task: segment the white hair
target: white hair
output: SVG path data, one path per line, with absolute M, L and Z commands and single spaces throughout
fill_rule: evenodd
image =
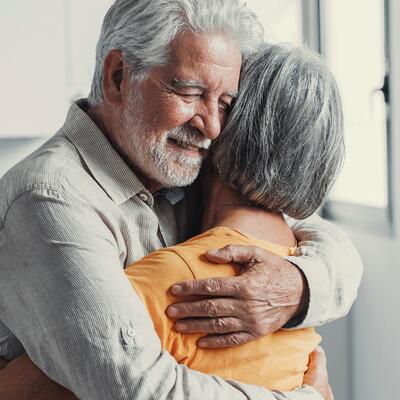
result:
M 143 80 L 150 69 L 168 62 L 169 46 L 174 38 L 186 31 L 191 31 L 195 33 L 216 33 L 226 35 L 237 43 L 244 58 L 255 51 L 262 42 L 264 33 L 262 26 L 253 12 L 247 8 L 246 4 L 239 0 L 116 0 L 107 13 L 104 19 L 96 52 L 96 65 L 88 102 L 93 106 L 99 104 L 103 98 L 102 88 L 103 66 L 105 58 L 110 51 L 115 49 L 121 51 L 124 59 L 128 64 L 135 80 Z
M 252 56 L 243 69 L 240 92 L 224 130 L 213 145 L 213 164 L 225 183 L 239 191 L 243 197 L 265 208 L 282 211 L 288 215 L 300 219 L 309 216 L 322 204 L 338 174 L 344 158 L 343 117 L 340 96 L 334 77 L 318 56 L 304 49 L 286 45 L 266 45 L 265 49 Z

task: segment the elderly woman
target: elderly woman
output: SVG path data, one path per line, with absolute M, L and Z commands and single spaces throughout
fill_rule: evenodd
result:
M 332 75 L 318 58 L 305 50 L 288 46 L 267 46 L 249 61 L 244 68 L 240 94 L 224 131 L 215 142 L 203 184 L 207 186 L 201 234 L 176 246 L 156 251 L 126 269 L 126 273 L 139 296 L 146 305 L 163 347 L 179 362 L 193 369 L 225 378 L 263 386 L 273 390 L 286 391 L 294 390 L 304 383 L 314 383 L 305 378 L 310 355 L 321 340 L 313 329 L 283 330 L 267 335 L 260 332 L 258 338 L 242 346 L 222 349 L 210 349 L 198 346 L 198 342 L 206 333 L 179 333 L 171 320 L 165 313 L 167 307 L 179 300 L 169 289 L 175 282 L 212 277 L 231 277 L 237 275 L 237 280 L 246 279 L 239 275 L 234 259 L 224 259 L 223 253 L 216 256 L 211 249 L 235 244 L 261 247 L 266 252 L 271 252 L 283 257 L 296 255 L 296 240 L 286 222 L 284 214 L 300 219 L 309 216 L 321 206 L 337 175 L 343 156 L 342 113 L 338 91 Z M 218 310 L 210 299 L 209 306 L 225 333 L 231 326 L 237 328 L 237 304 L 232 300 L 231 318 L 218 319 Z M 276 275 L 281 273 L 278 267 L 264 265 L 256 258 L 245 267 L 251 270 L 270 267 Z M 326 399 L 330 398 L 327 380 L 323 390 L 316 382 L 316 387 Z M 121 339 L 128 344 L 135 334 L 124 331 Z M 241 326 L 241 335 L 248 336 L 246 326 Z M 255 301 L 252 306 L 255 310 L 264 304 Z M 285 287 L 281 286 L 281 295 L 285 296 Z M 208 259 L 218 262 L 218 267 Z
M 314 55 L 299 48 L 275 45 L 268 46 L 251 60 L 244 69 L 240 95 L 225 129 L 213 146 L 212 162 L 203 184 L 207 186 L 202 228 L 203 233 L 179 245 L 154 252 L 126 270 L 127 275 L 148 309 L 164 347 L 180 362 L 203 372 L 279 390 L 291 390 L 301 385 L 307 367 L 310 354 L 320 341 L 313 329 L 281 330 L 259 338 L 242 346 L 223 349 L 198 348 L 197 343 L 204 334 L 183 334 L 175 331 L 173 323 L 164 313 L 168 305 L 179 301 L 167 288 L 179 281 L 211 277 L 239 275 L 234 263 L 208 252 L 208 257 L 223 264 L 216 266 L 203 255 L 208 250 L 234 244 L 257 246 L 281 256 L 296 255 L 296 240 L 286 222 L 283 214 L 299 219 L 312 215 L 322 204 L 337 175 L 344 153 L 341 103 L 334 79 L 323 63 Z M 238 321 L 235 317 L 237 304 L 232 300 L 231 319 L 216 320 L 225 333 L 230 324 L 235 328 Z M 266 268 L 255 260 L 248 269 Z M 245 326 L 241 326 L 241 335 L 249 335 Z M 263 303 L 254 302 L 254 310 Z M 213 313 L 218 317 L 217 307 Z M 284 296 L 285 286 L 280 292 Z M 203 328 L 199 324 L 197 332 Z

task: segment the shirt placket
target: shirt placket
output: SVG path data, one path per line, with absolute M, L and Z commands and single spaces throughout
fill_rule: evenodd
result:
M 159 220 L 159 225 L 158 234 L 160 239 L 165 247 L 173 246 L 178 243 L 178 231 L 176 219 L 175 214 L 173 207 L 167 199 L 164 196 L 160 195 L 155 197 L 154 202 L 154 210 Z

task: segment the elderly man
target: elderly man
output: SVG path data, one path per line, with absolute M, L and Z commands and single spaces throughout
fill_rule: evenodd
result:
M 165 399 L 169 398 L 246 399 L 319 399 L 318 392 L 307 386 L 290 393 L 279 393 L 194 372 L 179 364 L 161 348 L 148 314 L 123 273 L 123 267 L 160 247 L 172 245 L 197 230 L 193 210 L 200 207 L 194 188 L 183 191 L 177 187 L 187 186 L 195 180 L 211 142 L 218 136 L 237 92 L 242 58 L 256 51 L 262 40 L 262 30 L 253 13 L 234 0 L 117 0 L 106 15 L 97 49 L 96 68 L 90 98 L 72 105 L 64 125 L 47 143 L 6 174 L 0 182 L 0 357 L 11 361 L 25 352 L 44 373 L 82 399 Z M 361 274 L 361 261 L 345 235 L 326 222 L 314 217 L 303 222 L 291 221 L 300 246 L 298 257 L 285 261 L 270 254 L 260 261 L 267 266 L 258 273 L 249 275 L 242 285 L 233 284 L 231 280 L 212 279 L 176 285 L 171 289 L 175 295 L 202 294 L 215 296 L 213 302 L 182 303 L 168 308 L 169 317 L 185 319 L 186 330 L 192 331 L 208 306 L 207 332 L 219 332 L 202 340 L 198 345 L 211 348 L 239 344 L 282 327 L 301 327 L 321 324 L 344 315 L 355 298 Z M 243 313 L 236 316 L 250 328 L 248 333 L 230 325 L 224 333 L 220 328 L 231 307 L 224 296 L 227 292 L 239 302 L 250 304 L 254 299 L 265 299 L 256 316 Z M 252 261 L 253 255 L 236 246 L 231 257 L 244 263 Z M 276 287 L 287 287 L 285 298 L 276 296 Z M 279 267 L 279 276 L 270 273 L 269 262 Z M 244 299 L 243 293 L 249 293 L 250 287 L 253 297 Z

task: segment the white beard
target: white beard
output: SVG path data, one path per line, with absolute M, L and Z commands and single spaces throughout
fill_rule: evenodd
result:
M 125 135 L 129 149 L 129 157 L 131 162 L 147 177 L 158 183 L 164 188 L 190 185 L 197 177 L 200 171 L 201 166 L 206 156 L 206 150 L 210 147 L 211 141 L 203 136 L 201 132 L 193 128 L 185 126 L 180 126 L 166 132 L 160 137 L 156 137 L 148 126 L 141 119 L 140 101 L 133 99 L 130 102 L 129 110 L 124 114 L 123 128 L 125 132 L 129 132 L 129 135 Z M 202 149 L 201 153 L 196 156 L 191 156 L 170 143 L 169 137 Z

